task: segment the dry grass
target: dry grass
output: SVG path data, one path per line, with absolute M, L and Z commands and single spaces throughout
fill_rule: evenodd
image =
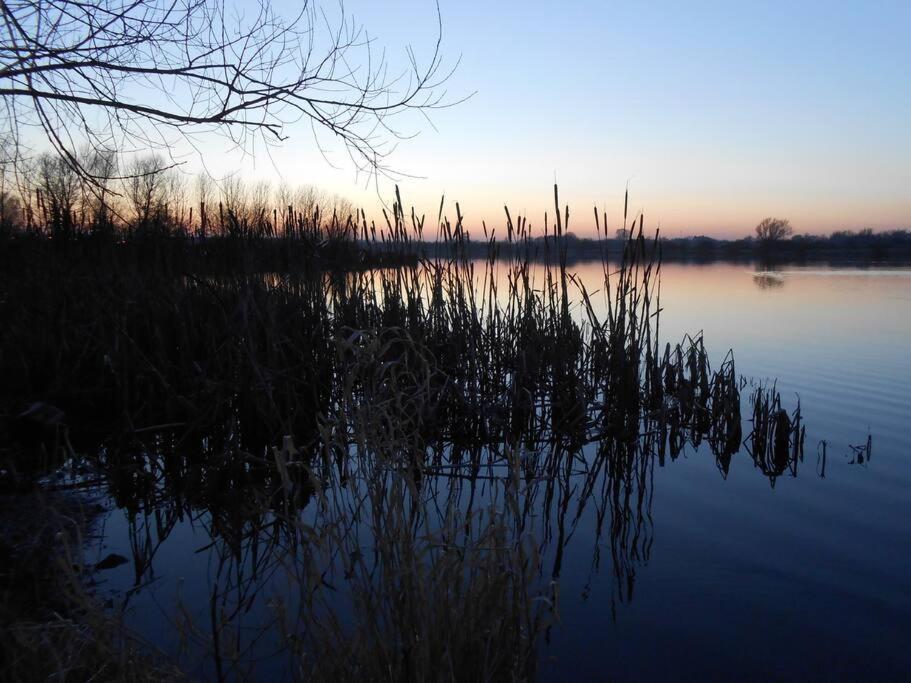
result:
M 153 657 L 147 647 L 132 638 L 117 617 L 99 605 L 85 585 L 92 570 L 82 561 L 83 538 L 99 513 L 94 502 L 77 495 L 44 491 L 21 494 L 5 494 L 0 501 L 0 523 L 3 531 L 0 552 L 3 558 L 0 585 L 0 680 L 16 681 L 47 680 L 72 681 L 101 680 L 136 681 L 181 680 L 180 672 L 161 658 Z

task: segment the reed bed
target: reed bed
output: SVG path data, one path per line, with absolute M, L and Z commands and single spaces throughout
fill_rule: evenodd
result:
M 506 214 L 506 260 L 493 233 L 487 235 L 487 258 L 478 260 L 459 208 L 454 221 L 439 214 L 435 258 L 410 258 L 424 234 L 424 218 L 406 212 L 398 195 L 380 234 L 363 217 L 346 221 L 339 249 L 386 256 L 357 258 L 358 268 L 344 269 L 315 250 L 297 270 L 264 273 L 257 258 L 230 254 L 280 248 L 287 236 L 227 234 L 218 268 L 201 268 L 196 256 L 173 258 L 164 246 L 153 259 L 130 238 L 119 253 L 31 236 L 30 258 L 10 259 L 0 295 L 2 410 L 13 417 L 35 402 L 59 407 L 66 414 L 67 442 L 103 474 L 115 503 L 128 511 L 137 587 L 154 565 L 156 551 L 173 528 L 188 517 L 206 528 L 217 569 L 205 625 L 189 609 L 176 611 L 175 624 L 200 658 L 182 666 L 220 679 L 249 677 L 267 642 L 294 675 L 308 679 L 525 680 L 534 677 L 539 641 L 559 619 L 559 584 L 564 550 L 572 538 L 592 530 L 593 573 L 606 547 L 615 581 L 613 605 L 632 599 L 637 569 L 650 555 L 653 469 L 706 441 L 724 476 L 743 444 L 740 379 L 730 353 L 714 371 L 701 335 L 670 344 L 659 338 L 661 240 L 645 233 L 643 218 L 622 216 L 630 235 L 619 254 L 603 253 L 603 282 L 598 292 L 589 291 L 567 266 L 568 213 L 554 188 L 554 215 L 544 223 L 545 265 L 532 268 L 539 244 L 526 220 Z M 753 428 L 746 440 L 752 460 L 770 480 L 797 469 L 805 433 L 798 406 L 789 416 L 773 386 L 751 395 Z M 31 465 L 60 453 L 60 445 L 22 418 L 11 418 L 5 452 L 7 478 L 23 481 Z M 294 589 L 271 593 L 255 629 L 243 615 L 280 581 Z M 596 213 L 599 233 L 607 234 L 607 218 Z

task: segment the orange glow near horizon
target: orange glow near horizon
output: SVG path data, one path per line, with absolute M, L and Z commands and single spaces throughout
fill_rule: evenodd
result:
M 734 198 L 727 201 L 702 202 L 684 198 L 652 198 L 649 202 L 636 201 L 635 192 L 630 190 L 627 223 L 632 223 L 642 212 L 645 230 L 651 234 L 658 228 L 665 237 L 685 237 L 702 235 L 725 239 L 735 239 L 752 235 L 755 225 L 767 215 L 789 219 L 797 234 L 829 234 L 836 231 L 870 228 L 876 230 L 911 229 L 911 200 L 882 205 L 873 216 L 862 202 L 832 201 L 813 206 L 794 201 L 776 203 Z M 483 235 L 483 223 L 489 231 L 496 229 L 498 236 L 505 231 L 507 206 L 514 221 L 524 215 L 536 236 L 544 233 L 545 215 L 552 230 L 555 212 L 552 188 L 540 193 L 517 193 L 502 202 L 494 199 L 486 187 L 475 196 L 445 196 L 443 216 L 455 223 L 457 202 L 466 227 L 476 239 Z M 597 206 L 600 219 L 606 210 L 608 235 L 612 237 L 617 229 L 623 227 L 623 194 L 615 195 L 602 202 L 587 200 L 560 189 L 561 216 L 567 205 L 570 213 L 569 230 L 580 237 L 595 237 L 594 210 Z M 434 232 L 441 197 L 409 196 L 407 187 L 401 190 L 407 214 L 414 205 L 416 215 L 425 217 L 425 235 Z M 383 202 L 373 193 L 365 193 L 359 200 L 367 213 L 368 219 L 382 217 Z

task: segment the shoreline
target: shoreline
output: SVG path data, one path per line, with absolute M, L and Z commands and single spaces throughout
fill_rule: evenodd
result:
M 86 680 L 90 679 L 151 681 L 174 680 L 182 675 L 154 657 L 147 647 L 126 630 L 120 618 L 97 600 L 92 588 L 97 573 L 104 570 L 108 557 L 96 564 L 87 563 L 86 555 L 94 527 L 107 510 L 98 502 L 100 498 L 76 487 L 50 485 L 45 478 L 31 489 L 0 493 L 0 590 L 0 615 L 5 626 L 0 631 L 0 680 Z

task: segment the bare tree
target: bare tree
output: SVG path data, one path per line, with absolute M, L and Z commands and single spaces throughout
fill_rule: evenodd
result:
M 227 177 L 220 183 L 221 195 L 221 201 L 224 211 L 234 216 L 238 219 L 242 219 L 248 202 L 248 190 L 247 183 L 240 177 L 235 175 Z
M 133 218 L 134 228 L 140 231 L 147 231 L 153 228 L 163 227 L 166 209 L 166 194 L 168 186 L 168 171 L 162 158 L 155 155 L 135 157 L 128 166 L 124 186 L 124 194 Z
M 70 165 L 66 163 L 62 157 L 51 153 L 46 153 L 38 157 L 35 170 L 37 177 L 37 196 L 38 210 L 43 214 L 44 222 L 50 229 L 52 235 L 58 238 L 66 238 L 72 234 L 74 227 L 74 212 L 80 199 L 80 177 Z
M 399 74 L 391 70 L 384 53 L 377 54 L 371 38 L 345 15 L 343 6 L 335 23 L 312 3 L 305 1 L 299 15 L 286 19 L 272 10 L 269 0 L 231 5 L 224 0 L 1 0 L 0 5 L 0 96 L 6 109 L 6 123 L 13 138 L 22 142 L 27 128 L 40 127 L 60 155 L 85 178 L 95 177 L 74 152 L 86 140 L 92 147 L 126 149 L 124 142 L 143 148 L 168 146 L 172 131 L 191 141 L 197 132 L 216 129 L 226 132 L 236 144 L 246 147 L 257 133 L 268 142 L 286 138 L 286 124 L 300 119 L 309 120 L 319 144 L 319 130 L 339 138 L 358 167 L 372 172 L 389 170 L 384 160 L 404 133 L 392 127 L 392 116 L 411 110 L 426 111 L 445 105 L 439 87 L 449 74 L 441 72 L 441 21 L 430 57 L 421 65 L 411 47 L 406 48 L 407 64 Z
M 213 178 L 205 173 L 200 173 L 195 177 L 193 190 L 195 198 L 197 211 L 197 217 L 198 235 L 203 237 L 207 234 L 209 218 L 207 213 L 210 209 L 209 205 L 213 199 L 215 190 Z
M 270 230 L 272 215 L 272 189 L 270 183 L 266 181 L 260 181 L 253 184 L 249 191 L 249 219 L 255 226 L 258 231 L 266 233 Z
M 93 231 L 103 233 L 111 233 L 114 227 L 113 220 L 116 212 L 112 204 L 116 192 L 111 184 L 118 176 L 118 156 L 115 151 L 107 149 L 88 149 L 79 158 L 84 167 L 91 173 L 92 182 L 82 182 L 82 200 L 83 208 L 90 218 Z
M 17 195 L 7 187 L 6 179 L 0 171 L 0 234 L 8 232 L 14 228 L 20 226 L 22 222 L 22 207 L 19 199 Z
M 165 173 L 163 195 L 164 195 L 163 212 L 173 224 L 174 228 L 184 231 L 188 229 L 189 217 L 187 213 L 187 203 L 189 195 L 187 177 L 173 169 L 168 169 Z
M 0 232 L 8 230 L 21 223 L 22 206 L 16 194 L 17 189 L 12 168 L 13 154 L 13 145 L 11 140 L 4 135 L 0 140 Z
M 759 240 L 765 243 L 772 243 L 786 238 L 793 234 L 793 229 L 790 223 L 787 219 L 783 219 L 767 217 L 758 224 L 755 229 L 756 235 Z

